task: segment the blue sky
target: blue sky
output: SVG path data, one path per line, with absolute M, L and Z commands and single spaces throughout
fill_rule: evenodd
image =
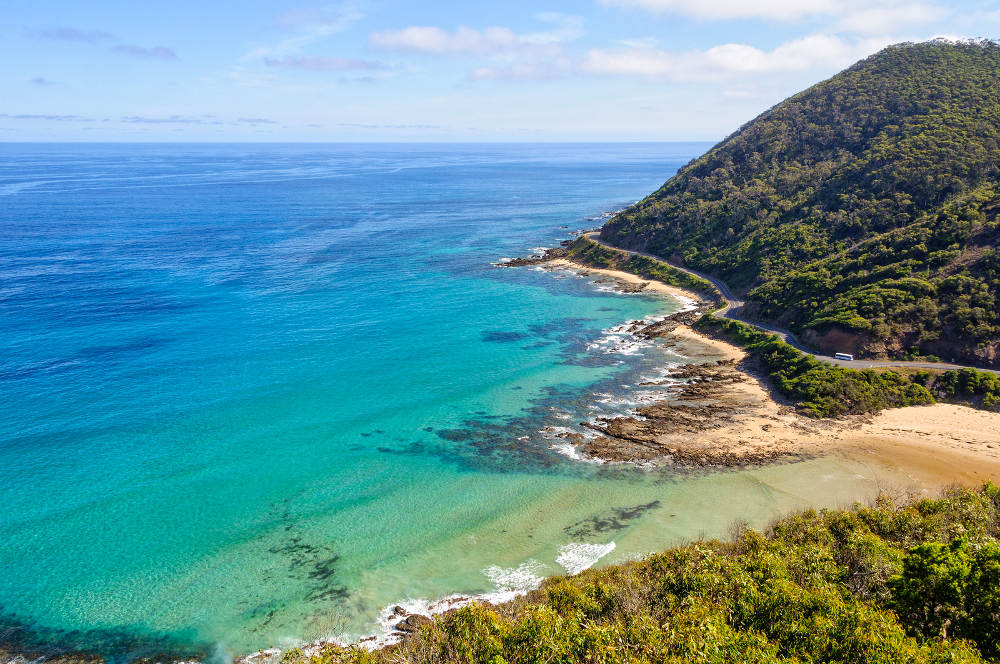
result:
M 0 140 L 163 141 L 529 141 L 716 140 L 787 96 L 894 42 L 934 38 L 1000 38 L 1000 0 L 966 2 L 875 0 L 599 0 L 478 3 L 341 0 L 326 4 L 249 0 L 244 2 L 7 0 L 0 25 Z

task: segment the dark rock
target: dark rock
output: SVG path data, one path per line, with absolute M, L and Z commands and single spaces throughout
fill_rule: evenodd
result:
M 407 633 L 413 633 L 419 630 L 422 626 L 430 624 L 433 622 L 431 618 L 416 614 L 412 614 L 395 625 L 395 630 Z
M 568 249 L 565 247 L 549 248 L 541 255 L 516 258 L 506 262 L 497 265 L 501 267 L 518 267 L 538 264 L 543 263 L 559 258 L 565 258 L 568 254 Z

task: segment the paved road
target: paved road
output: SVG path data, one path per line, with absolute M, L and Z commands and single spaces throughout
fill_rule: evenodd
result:
M 965 365 L 946 363 L 898 361 L 857 360 L 849 361 L 836 359 L 832 356 L 819 353 L 804 346 L 792 332 L 756 321 L 748 320 L 740 316 L 744 302 L 733 295 L 728 285 L 715 277 L 676 265 L 661 257 L 648 253 L 623 249 L 606 243 L 599 238 L 599 231 L 592 231 L 585 234 L 588 239 L 605 248 L 627 254 L 641 256 L 665 263 L 678 270 L 708 281 L 719 291 L 723 299 L 723 307 L 716 311 L 715 315 L 743 322 L 762 330 L 776 334 L 793 347 L 820 360 L 847 367 L 860 369 L 890 367 L 922 368 L 944 370 L 965 368 Z M 996 370 L 973 367 L 983 371 L 994 373 L 1000 373 Z

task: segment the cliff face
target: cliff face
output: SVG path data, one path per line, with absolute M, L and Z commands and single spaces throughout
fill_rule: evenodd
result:
M 765 112 L 683 169 L 649 197 L 610 219 L 600 237 L 619 246 L 656 253 L 720 277 L 747 294 L 748 305 L 763 318 L 779 321 L 821 346 L 839 349 L 847 342 L 861 354 L 892 355 L 915 352 L 997 367 L 1000 359 L 1000 46 L 992 42 L 960 43 L 933 42 L 892 46 Z

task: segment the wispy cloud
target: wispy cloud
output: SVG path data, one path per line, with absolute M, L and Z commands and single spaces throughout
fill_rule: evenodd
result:
M 39 86 L 47 86 L 52 85 L 55 83 L 43 77 L 35 77 L 31 79 L 30 78 L 29 82 L 34 85 Z
M 442 129 L 443 127 L 439 125 L 423 124 L 377 124 L 355 123 L 337 123 L 336 127 L 363 129 L 369 130 L 384 129 L 409 129 L 432 130 Z
M 120 38 L 108 32 L 99 30 L 86 30 L 70 27 L 59 27 L 39 30 L 29 33 L 33 37 L 40 39 L 63 41 L 81 43 L 92 45 L 110 45 L 110 50 L 115 53 L 137 57 L 176 60 L 177 55 L 174 49 L 164 46 L 145 47 L 123 42 Z
M 364 16 L 357 7 L 347 3 L 335 8 L 295 8 L 275 17 L 274 22 L 278 27 L 291 29 L 324 27 L 336 29 L 344 29 Z
M 243 125 L 255 126 L 279 124 L 277 121 L 266 118 L 259 118 L 243 117 L 233 120 L 223 120 L 212 114 L 197 115 L 193 116 L 175 114 L 167 116 L 122 116 L 119 121 L 125 124 L 174 125 L 238 126 Z
M 122 116 L 117 119 L 119 123 L 129 125 L 195 125 L 218 126 L 253 126 L 276 125 L 281 123 L 272 119 L 260 117 L 241 117 L 234 119 L 226 119 L 220 118 L 213 114 L 191 115 L 172 114 L 164 116 L 152 116 L 130 115 Z M 61 122 L 116 122 L 114 118 L 97 118 L 78 115 L 64 114 L 24 113 L 17 114 L 5 113 L 0 113 L 0 119 L 29 121 L 34 120 Z
M 148 116 L 123 116 L 120 121 L 127 124 L 225 124 L 220 120 L 215 120 L 213 116 L 204 116 L 198 117 L 175 115 L 158 117 Z
M 86 30 L 70 27 L 56 27 L 34 31 L 29 34 L 37 38 L 62 41 L 79 42 L 91 44 L 97 44 L 110 41 L 117 41 L 117 37 L 107 32 L 98 30 Z
M 303 49 L 332 35 L 345 31 L 366 16 L 353 1 L 345 1 L 336 7 L 323 9 L 301 8 L 291 10 L 275 17 L 275 25 L 283 30 L 290 31 L 294 34 L 279 40 L 273 44 L 254 47 L 239 59 L 244 62 L 272 58 L 279 58 L 300 54 Z
M 145 47 L 129 44 L 118 44 L 111 49 L 115 52 L 138 57 L 166 59 L 170 60 L 177 59 L 177 55 L 172 48 L 161 46 Z
M 16 114 L 0 113 L 0 118 L 15 120 L 37 120 L 65 122 L 94 122 L 93 118 L 76 115 L 42 114 Z
M 295 57 L 288 56 L 280 58 L 265 58 L 264 63 L 271 67 L 319 71 L 377 70 L 385 70 L 386 66 L 382 62 L 357 59 L 333 57 L 317 57 L 301 56 Z

